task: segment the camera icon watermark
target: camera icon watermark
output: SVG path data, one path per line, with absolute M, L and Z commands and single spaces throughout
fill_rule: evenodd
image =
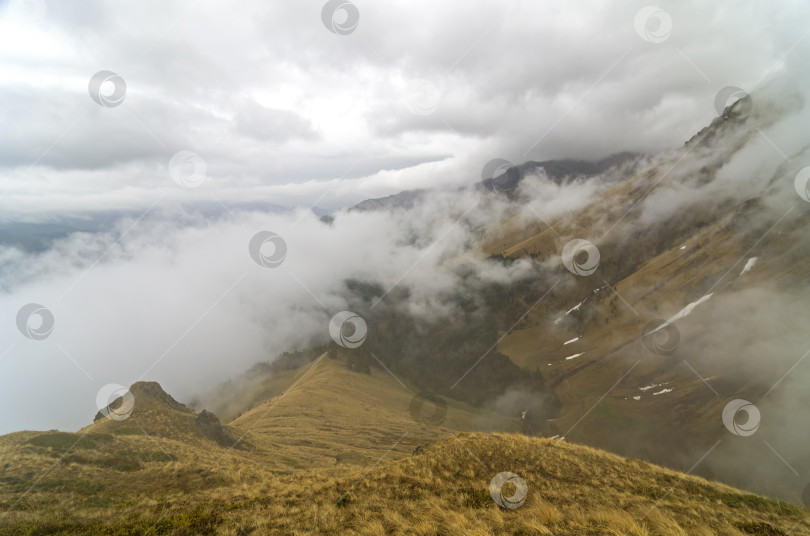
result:
M 491 496 L 495 503 L 504 508 L 512 509 L 516 509 L 520 507 L 525 503 L 528 493 L 528 487 L 526 483 L 522 478 L 515 474 L 510 472 L 500 472 L 491 481 L 489 485 L 489 491 Z M 507 484 L 511 484 L 515 489 L 513 493 L 508 496 L 504 496 L 503 487 Z
M 600 253 L 597 247 L 592 243 L 583 239 L 575 239 L 570 241 L 564 246 L 561 256 L 563 264 L 571 273 L 581 276 L 589 276 L 595 272 L 599 265 L 600 259 Z
M 204 159 L 192 151 L 184 150 L 176 153 L 172 156 L 168 165 L 169 173 L 173 181 L 179 185 L 186 188 L 195 188 L 201 185 L 206 179 L 207 165 Z
M 359 11 L 357 7 L 347 0 L 329 0 L 322 8 L 321 16 L 324 26 L 333 33 L 340 35 L 348 35 L 355 31 L 359 22 Z
M 796 175 L 794 181 L 794 186 L 797 193 L 804 201 L 810 202 L 810 165 L 800 170 Z
M 122 421 L 127 419 L 133 413 L 135 402 L 134 395 L 124 386 L 117 384 L 105 384 L 98 392 L 96 398 L 96 403 L 99 413 L 104 417 L 117 421 Z
M 435 393 L 421 392 L 412 398 L 409 405 L 409 411 L 414 420 L 421 423 L 434 426 L 438 426 L 445 420 L 447 412 L 447 403 L 442 397 Z
M 19 331 L 26 337 L 32 340 L 43 340 L 49 337 L 53 330 L 54 324 L 54 317 L 51 311 L 42 305 L 35 303 L 30 303 L 19 308 L 16 318 L 16 323 Z
M 723 115 L 727 107 L 736 103 L 736 105 L 731 111 L 733 118 L 743 119 L 749 116 L 753 108 L 753 101 L 749 94 L 739 87 L 733 86 L 728 86 L 721 89 L 716 95 L 714 103 L 716 112 L 719 116 Z
M 279 235 L 270 231 L 260 231 L 251 238 L 248 248 L 251 258 L 259 265 L 264 267 L 273 268 L 280 266 L 285 260 L 287 252 L 287 245 L 285 240 Z M 271 251 L 266 250 L 271 247 Z
M 123 78 L 119 75 L 111 71 L 103 70 L 94 74 L 91 78 L 88 84 L 88 90 L 91 97 L 96 103 L 104 107 L 117 107 L 123 102 L 127 91 L 127 85 Z
M 735 435 L 745 437 L 753 435 L 758 429 L 760 422 L 760 411 L 754 404 L 742 399 L 735 399 L 728 403 L 725 407 L 722 413 L 722 420 L 726 428 Z M 739 423 L 737 417 L 741 412 L 746 414 L 745 422 Z
M 634 27 L 637 34 L 645 41 L 655 44 L 659 44 L 665 41 L 670 37 L 673 26 L 673 22 L 669 13 L 656 6 L 646 6 L 637 11 L 634 20 Z
M 494 179 L 507 172 L 509 168 L 513 167 L 513 165 L 510 161 L 500 158 L 496 158 L 487 162 L 482 169 L 481 175 L 482 181 L 490 181 L 492 191 L 497 191 L 502 189 L 499 185 L 495 183 Z
M 404 100 L 405 107 L 413 114 L 426 116 L 432 114 L 438 108 L 441 97 L 441 93 L 438 87 L 430 81 L 423 79 L 418 79 L 412 81 L 407 84 Z
M 646 348 L 651 352 L 659 355 L 668 356 L 675 352 L 679 346 L 680 340 L 680 334 L 678 329 L 673 323 L 660 319 L 656 319 L 647 323 L 642 332 L 642 340 Z
M 350 311 L 343 311 L 334 315 L 329 322 L 329 333 L 334 342 L 342 347 L 351 349 L 359 347 L 364 343 L 367 333 L 367 325 L 364 319 L 358 315 Z

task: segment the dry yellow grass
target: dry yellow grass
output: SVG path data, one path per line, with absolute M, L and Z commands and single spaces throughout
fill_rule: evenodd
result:
M 407 411 L 410 393 L 383 371 L 373 370 L 371 375 L 347 371 L 339 361 L 324 360 L 310 364 L 284 398 L 253 409 L 229 425 L 229 431 L 249 431 L 253 448 L 230 450 L 204 438 L 122 435 L 107 424 L 103 435 L 90 429 L 78 447 L 65 447 L 79 436 L 26 432 L 0 437 L 0 534 L 172 534 L 245 535 L 277 534 L 436 535 L 549 534 L 558 535 L 611 534 L 623 535 L 739 534 L 810 534 L 810 518 L 805 510 L 652 465 L 565 442 L 508 433 L 460 432 L 462 427 L 493 423 L 494 416 L 477 414 L 462 406 L 451 406 L 442 428 L 415 422 Z M 529 492 L 523 505 L 513 510 L 497 506 L 488 489 L 494 475 L 508 470 L 525 480 Z M 349 463 L 337 463 L 333 454 L 350 450 L 362 455 Z M 410 454 L 415 443 L 428 444 L 420 455 Z M 377 411 L 365 413 L 364 406 L 374 404 Z

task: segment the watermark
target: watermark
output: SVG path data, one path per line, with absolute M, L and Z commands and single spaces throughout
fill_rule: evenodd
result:
M 513 164 L 509 161 L 504 159 L 496 158 L 487 162 L 482 169 L 481 177 L 483 181 L 490 181 L 492 191 L 503 190 L 494 180 L 494 179 L 507 172 L 509 168 L 513 167 Z
M 131 392 L 124 386 L 117 384 L 105 384 L 98 392 L 96 398 L 96 404 L 99 411 L 103 416 L 116 421 L 122 421 L 127 419 L 131 414 L 134 408 L 135 400 Z
M 634 27 L 637 34 L 644 40 L 651 43 L 659 44 L 665 41 L 670 37 L 673 26 L 673 22 L 671 17 L 668 12 L 656 6 L 646 6 L 637 11 L 634 20 Z
M 255 234 L 250 241 L 248 248 L 251 258 L 259 265 L 265 267 L 274 268 L 279 266 L 285 261 L 287 250 L 287 245 L 284 239 L 279 235 L 270 231 L 260 231 Z M 268 247 L 272 247 L 272 251 L 268 251 Z
M 98 104 L 104 107 L 117 107 L 123 102 L 126 95 L 127 87 L 126 83 L 120 75 L 110 71 L 102 70 L 93 75 L 90 80 L 88 86 L 89 93 L 92 99 Z
M 581 276 L 588 276 L 594 273 L 599 266 L 600 256 L 598 248 L 592 243 L 583 239 L 575 239 L 568 242 L 564 247 L 561 255 L 563 264 L 571 273 Z
M 746 119 L 750 114 L 753 107 L 753 102 L 749 94 L 739 87 L 732 86 L 728 86 L 721 89 L 716 95 L 714 103 L 715 109 L 718 115 L 722 116 L 727 108 L 732 105 L 736 105 L 730 111 L 731 116 L 738 119 Z
M 51 311 L 42 305 L 35 303 L 30 303 L 20 308 L 16 317 L 16 323 L 19 331 L 26 337 L 33 340 L 43 340 L 49 337 L 53 330 L 54 324 L 54 317 Z
M 201 185 L 206 179 L 207 165 L 204 159 L 192 151 L 182 150 L 173 155 L 168 164 L 169 173 L 173 181 L 179 185 L 186 188 L 195 188 Z
M 795 177 L 794 182 L 794 186 L 797 193 L 804 201 L 810 202 L 810 165 L 800 170 Z
M 367 325 L 364 319 L 358 315 L 350 311 L 343 311 L 334 315 L 329 322 L 329 332 L 331 337 L 336 343 L 342 347 L 351 349 L 356 348 L 362 345 L 366 338 L 367 332 Z
M 445 420 L 447 412 L 447 403 L 442 397 L 434 393 L 422 392 L 412 398 L 409 405 L 409 411 L 412 417 L 418 422 L 434 426 L 438 426 Z
M 510 509 L 516 509 L 520 507 L 525 503 L 528 492 L 528 487 L 526 483 L 522 478 L 515 474 L 510 472 L 500 472 L 491 481 L 489 485 L 489 491 L 492 498 L 499 506 Z M 516 490 L 511 495 L 505 497 L 503 493 L 503 488 L 507 483 L 512 484 Z
M 722 419 L 725 426 L 729 431 L 735 435 L 745 437 L 753 435 L 758 429 L 760 422 L 760 411 L 754 404 L 742 399 L 735 399 L 728 403 L 725 407 L 722 413 Z M 746 414 L 746 419 L 744 423 L 739 423 L 737 417 L 741 412 Z
M 322 8 L 321 16 L 324 26 L 330 31 L 336 34 L 342 35 L 346 35 L 350 34 L 356 30 L 359 20 L 359 11 L 357 7 L 347 0 L 329 0 Z
M 678 348 L 680 341 L 680 335 L 679 331 L 674 324 L 668 321 L 660 319 L 656 319 L 647 323 L 642 332 L 642 341 L 649 351 L 656 354 L 666 356 L 673 354 Z
M 426 116 L 435 112 L 441 99 L 441 93 L 438 87 L 430 81 L 423 79 L 419 79 L 408 82 L 405 93 L 404 100 L 405 107 L 413 114 Z

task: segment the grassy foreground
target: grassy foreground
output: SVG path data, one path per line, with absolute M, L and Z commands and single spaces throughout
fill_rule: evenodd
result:
M 457 433 L 449 435 L 415 455 L 395 461 L 377 461 L 365 466 L 338 462 L 334 467 L 300 471 L 273 471 L 232 458 L 216 458 L 217 452 L 186 452 L 171 460 L 141 461 L 141 470 L 117 469 L 120 479 L 103 484 L 81 479 L 40 480 L 30 493 L 22 495 L 29 483 L 4 477 L 0 535 L 137 535 L 351 534 L 476 535 L 502 534 L 609 535 L 810 535 L 810 511 L 631 459 L 626 459 L 591 448 L 516 434 Z M 524 504 L 514 510 L 498 506 L 489 494 L 490 479 L 504 470 L 523 477 L 529 490 Z M 154 479 L 162 485 L 149 486 L 137 474 L 147 469 L 160 471 Z M 501 491 L 507 497 L 515 491 L 507 483 Z

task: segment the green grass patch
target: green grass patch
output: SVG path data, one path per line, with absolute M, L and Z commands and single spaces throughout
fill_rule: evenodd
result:
M 24 493 L 29 491 L 34 492 L 38 491 L 47 492 L 75 492 L 80 494 L 87 495 L 100 492 L 104 489 L 104 485 L 84 480 L 50 479 L 44 479 L 37 481 L 12 476 L 0 477 L 0 482 L 10 487 L 11 493 Z
M 757 511 L 785 515 L 801 515 L 805 513 L 803 509 L 797 506 L 787 503 L 750 494 L 720 493 L 719 496 L 720 500 L 729 507 L 737 508 L 744 507 Z
M 143 435 L 143 431 L 141 429 L 133 427 L 121 427 L 114 430 L 112 434 L 119 436 L 124 436 Z
M 461 489 L 460 491 L 463 497 L 463 505 L 469 508 L 482 508 L 494 503 L 487 489 L 469 487 Z
M 685 479 L 678 486 L 690 494 L 702 496 L 710 500 L 719 501 L 732 508 L 746 508 L 760 512 L 777 514 L 782 515 L 802 515 L 806 512 L 801 508 L 792 504 L 779 501 L 752 494 L 744 493 L 723 492 L 703 483 Z
M 747 534 L 755 536 L 787 536 L 786 533 L 774 527 L 767 523 L 761 522 L 741 522 L 735 523 L 735 527 Z
M 663 498 L 667 495 L 668 491 L 658 486 L 650 485 L 645 485 L 641 484 L 634 487 L 632 491 L 635 495 L 646 497 L 653 500 L 659 500 Z
M 26 441 L 26 443 L 36 447 L 45 448 L 49 449 L 54 453 L 62 454 L 74 450 L 82 450 L 95 449 L 101 444 L 110 442 L 113 438 L 110 434 L 88 434 L 82 435 L 64 432 L 52 432 L 36 436 Z
M 0 501 L 0 511 L 41 511 L 59 502 L 57 498 L 51 496 L 45 497 L 38 497 L 26 496 L 19 499 L 12 499 L 5 501 Z
M 340 508 L 344 508 L 349 506 L 355 503 L 355 500 L 352 495 L 347 491 L 336 500 L 335 505 Z
M 75 463 L 124 472 L 131 472 L 143 469 L 138 459 L 124 455 L 120 455 L 93 457 L 88 457 L 77 454 L 73 454 L 65 456 L 61 460 L 62 463 Z
M 154 535 L 191 536 L 215 536 L 218 527 L 223 521 L 218 509 L 212 505 L 201 505 L 189 511 L 170 515 L 156 521 L 142 520 L 135 520 L 119 524 L 111 525 L 93 522 L 49 521 L 38 523 L 22 523 L 0 527 L 0 536 L 132 536 L 146 534 Z

